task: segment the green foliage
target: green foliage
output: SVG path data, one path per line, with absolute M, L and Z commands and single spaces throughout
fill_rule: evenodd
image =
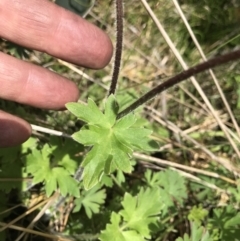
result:
M 32 203 L 32 191 L 50 196 L 56 189 L 64 196 L 69 195 L 74 196 L 75 212 L 70 214 L 64 234 L 68 235 L 67 240 L 102 240 L 133 241 L 149 240 L 206 241 L 240 241 L 240 218 L 239 214 L 240 196 L 240 184 L 234 185 L 222 180 L 219 175 L 236 180 L 234 175 L 218 164 L 212 165 L 212 160 L 190 142 L 178 136 L 173 127 L 172 122 L 217 156 L 226 158 L 237 164 L 237 159 L 225 137 L 224 133 L 216 127 L 215 123 L 208 125 L 210 116 L 196 91 L 189 82 L 181 88 L 174 88 L 165 95 L 139 108 L 141 113 L 130 114 L 121 119 L 116 118 L 117 114 L 159 81 L 180 71 L 180 67 L 175 60 L 148 14 L 144 9 L 140 1 L 125 1 L 126 19 L 126 30 L 124 34 L 127 41 L 124 50 L 123 65 L 116 100 L 110 95 L 104 106 L 105 88 L 100 88 L 99 84 L 105 87 L 109 78 L 109 67 L 99 71 L 83 70 L 90 78 L 78 75 L 75 70 L 63 65 L 50 56 L 25 50 L 17 45 L 2 40 L 3 52 L 35 62 L 39 65 L 49 67 L 57 73 L 75 81 L 81 91 L 81 100 L 85 101 L 91 95 L 87 105 L 72 103 L 67 105 L 80 121 L 66 111 L 45 111 L 1 100 L 0 109 L 19 116 L 32 123 L 68 133 L 77 132 L 72 136 L 77 142 L 60 138 L 51 138 L 47 135 L 39 134 L 25 143 L 20 147 L 0 149 L 0 220 L 7 223 L 20 214 L 14 209 L 16 197 L 23 203 Z M 186 17 L 208 58 L 215 54 L 221 54 L 239 46 L 239 9 L 237 1 L 222 0 L 218 2 L 206 0 L 185 0 L 179 2 Z M 186 28 L 179 18 L 172 1 L 154 0 L 148 2 L 189 66 L 199 62 L 199 56 Z M 156 150 L 156 145 L 148 139 L 153 129 L 153 137 L 163 145 L 153 156 L 188 166 L 194 163 L 197 167 L 214 173 L 217 178 L 195 174 L 202 182 L 196 183 L 192 180 L 183 178 L 178 172 L 164 169 L 160 164 L 133 159 L 132 151 L 147 152 Z M 239 124 L 240 92 L 239 68 L 237 64 L 231 64 L 230 68 L 220 67 L 215 73 Z M 210 101 L 228 127 L 231 135 L 235 133 L 231 123 L 225 118 L 226 114 L 217 92 L 206 72 L 198 79 L 205 94 L 210 97 Z M 114 24 L 111 6 L 108 1 L 98 1 L 89 20 L 102 26 L 110 35 Z M 81 14 L 95 1 L 87 0 L 56 0 L 57 4 L 61 5 Z M 80 164 L 84 168 L 83 183 L 74 180 L 74 175 Z M 64 216 L 67 207 L 56 209 L 56 216 L 51 216 L 51 221 L 56 221 L 57 216 Z M 13 225 L 24 227 L 35 214 L 27 216 L 27 220 L 21 220 Z M 0 240 L 16 240 L 5 236 L 5 232 L 0 232 Z M 28 192 L 29 181 L 32 185 L 40 183 Z M 227 192 L 216 192 L 210 185 L 216 187 Z M 15 233 L 14 229 L 8 229 L 9 233 Z M 162 126 L 157 118 L 165 122 Z M 195 159 L 195 152 L 201 157 Z M 88 84 L 91 78 L 95 83 Z M 38 231 L 43 229 L 37 226 Z
M 104 241 L 113 240 L 121 241 L 130 240 L 143 240 L 152 238 L 151 232 L 153 227 L 157 227 L 162 221 L 161 219 L 164 214 L 168 212 L 170 208 L 174 206 L 173 199 L 181 204 L 186 196 L 186 188 L 184 178 L 179 175 L 176 171 L 169 170 L 157 173 L 147 170 L 145 174 L 145 180 L 149 187 L 145 188 L 141 188 L 138 194 L 134 196 L 129 193 L 125 193 L 124 198 L 121 204 L 122 204 L 123 209 L 117 213 L 113 212 L 111 216 L 111 224 L 107 224 L 106 229 L 100 234 L 100 240 Z M 165 177 L 168 177 L 166 182 Z M 115 239 L 112 239 L 114 234 Z
M 69 194 L 79 198 L 79 190 L 77 181 L 72 177 L 78 166 L 77 161 L 80 158 L 77 158 L 73 155 L 76 150 L 76 146 L 72 143 L 74 142 L 68 140 L 65 144 L 65 148 L 61 150 L 61 146 L 60 142 L 53 138 L 49 144 L 45 144 L 40 150 L 36 148 L 32 148 L 30 153 L 25 157 L 26 165 L 26 173 L 33 175 L 33 184 L 44 182 L 47 196 L 49 196 L 55 191 L 59 188 L 60 193 L 64 196 Z
M 111 224 L 107 224 L 106 230 L 103 231 L 100 236 L 100 240 L 104 241 L 113 240 L 119 241 L 130 240 L 146 240 L 143 238 L 150 238 L 150 224 L 154 224 L 157 222 L 160 211 L 161 202 L 159 189 L 155 188 L 149 188 L 145 190 L 142 188 L 137 196 L 133 196 L 128 193 L 126 193 L 122 202 L 123 209 L 118 214 L 113 212 L 111 216 Z
M 79 198 L 75 199 L 75 205 L 76 205 L 73 211 L 74 212 L 79 212 L 83 206 L 87 215 L 89 219 L 91 219 L 93 214 L 99 213 L 100 209 L 100 206 L 104 203 L 106 196 L 105 189 L 101 189 L 100 191 L 100 187 L 96 186 L 91 189 L 86 191 L 84 189 L 81 193 L 81 195 Z
M 191 210 L 189 216 L 188 214 L 188 219 L 192 222 L 196 223 L 197 224 L 201 224 L 204 220 L 208 214 L 208 211 L 207 210 L 202 208 L 202 206 L 196 207 L 195 205 Z
M 161 195 L 165 205 L 170 206 L 174 206 L 174 202 L 176 202 L 180 205 L 183 205 L 183 201 L 187 198 L 187 192 L 185 184 L 185 180 L 175 171 L 169 170 L 161 172 L 153 173 L 152 171 L 148 170 L 147 170 L 145 174 L 145 179 L 149 186 L 153 187 L 157 185 L 157 186 L 161 187 Z
M 240 203 L 240 179 L 238 179 L 237 182 L 237 187 L 229 187 L 228 190 L 234 197 L 237 204 L 239 205 Z
M 210 236 L 208 231 L 206 231 L 204 227 L 200 226 L 193 222 L 192 224 L 191 222 L 191 236 L 187 235 L 189 234 L 184 234 L 184 236 L 185 237 L 176 239 L 176 241 L 213 241 L 213 240 Z
M 79 103 L 68 103 L 66 106 L 69 110 L 81 120 L 87 123 L 77 132 L 72 135 L 73 139 L 86 146 L 90 146 L 91 148 L 87 154 L 81 165 L 84 167 L 83 182 L 85 188 L 89 189 L 96 185 L 101 179 L 103 173 L 108 174 L 112 173 L 114 170 L 118 169 L 129 174 L 132 169 L 129 157 L 131 157 L 133 150 L 144 150 L 148 151 L 156 149 L 157 145 L 147 137 L 151 134 L 151 130 L 135 126 L 136 118 L 133 113 L 128 115 L 117 121 L 118 105 L 113 94 L 106 101 L 104 114 L 101 112 L 93 100 L 89 99 L 87 105 Z
M 10 181 L 1 181 L 0 184 L 0 190 L 1 190 L 7 193 L 11 191 L 14 188 L 22 188 L 20 182 L 13 179 L 18 179 L 23 177 L 23 164 L 20 158 L 21 147 L 13 147 L 11 148 L 0 149 L 0 179 L 7 179 Z
M 223 208 L 217 208 L 213 210 L 213 217 L 209 218 L 208 227 L 209 230 L 213 230 L 215 234 L 219 234 L 218 235 L 219 240 L 225 241 L 232 240 L 240 240 L 240 212 L 236 211 L 236 209 L 231 205 L 229 205 Z

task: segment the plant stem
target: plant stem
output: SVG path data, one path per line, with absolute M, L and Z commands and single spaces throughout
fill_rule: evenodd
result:
M 189 69 L 178 74 L 157 86 L 145 94 L 133 103 L 118 114 L 117 119 L 119 119 L 133 111 L 156 96 L 160 93 L 177 84 L 187 79 L 192 76 L 212 68 L 226 63 L 232 61 L 236 60 L 240 58 L 240 50 L 238 50 L 216 57 L 205 62 L 199 64 L 190 68 Z
M 123 35 L 123 4 L 122 0 L 115 0 L 116 8 L 116 39 L 115 58 L 114 65 L 111 83 L 109 94 L 110 95 L 115 93 L 118 79 L 120 69 L 122 53 Z

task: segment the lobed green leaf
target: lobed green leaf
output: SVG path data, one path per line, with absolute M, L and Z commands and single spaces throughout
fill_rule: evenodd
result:
M 185 183 L 185 179 L 177 172 L 172 170 L 168 170 L 160 172 L 154 173 L 148 170 L 145 174 L 145 179 L 150 186 L 152 187 L 157 186 L 161 187 L 162 191 L 161 192 L 164 197 L 163 200 L 165 200 L 166 205 L 170 206 L 174 206 L 173 200 L 177 201 L 182 206 L 184 199 L 188 198 L 187 197 L 187 191 Z
M 117 121 L 114 127 L 116 130 L 118 129 L 122 130 L 120 129 L 127 129 L 134 125 L 136 121 L 136 118 L 134 114 L 130 113 L 119 120 Z
M 97 132 L 95 132 L 91 130 L 81 130 L 77 132 L 72 135 L 72 138 L 78 142 L 86 146 L 91 146 L 95 144 L 99 143 L 99 133 Z
M 87 154 L 82 164 L 82 167 L 84 167 L 83 176 L 83 184 L 86 190 L 90 189 L 94 186 L 100 181 L 104 171 L 105 167 L 105 165 L 108 155 L 107 151 L 105 150 L 103 144 L 100 149 L 99 145 L 95 145 Z
M 92 148 L 86 156 L 82 164 L 84 168 L 83 175 L 83 181 L 85 189 L 90 189 L 99 182 L 103 174 L 103 173 L 108 174 L 112 172 L 116 169 L 129 173 L 132 169 L 130 161 L 131 156 L 134 149 L 147 150 L 156 150 L 156 144 L 150 142 L 149 137 L 152 131 L 141 127 L 135 127 L 136 117 L 132 114 L 127 115 L 120 120 L 116 120 L 118 109 L 118 105 L 113 95 L 110 95 L 105 104 L 105 110 L 104 114 L 99 110 L 93 100 L 89 99 L 87 105 L 76 103 L 70 103 L 66 105 L 68 109 L 79 118 L 88 123 L 80 130 L 72 135 L 73 139 L 86 146 L 92 146 Z
M 99 110 L 97 106 L 93 100 L 89 98 L 88 100 L 88 104 L 87 105 L 80 103 L 67 103 L 66 106 L 67 109 L 81 120 L 91 125 L 98 125 L 104 127 L 109 127 L 109 124 L 104 114 Z
M 84 191 L 82 192 L 80 197 L 75 200 L 75 205 L 76 205 L 73 211 L 73 212 L 77 212 L 80 211 L 81 207 L 83 206 L 87 215 L 90 220 L 92 216 L 92 215 L 100 212 L 100 205 L 104 203 L 106 196 L 106 194 L 105 189 L 100 190 L 100 187 L 96 186 L 91 189 L 87 191 Z
M 161 212 L 160 208 L 161 204 L 160 199 L 160 194 L 158 189 L 156 188 L 149 189 L 151 188 L 145 190 L 141 188 L 139 195 L 136 197 L 131 196 L 130 194 L 125 194 L 124 199 L 122 203 L 124 210 L 120 211 L 120 213 L 123 217 L 124 221 L 126 221 L 128 227 L 137 231 L 141 236 L 146 238 L 150 238 L 150 230 L 149 226 L 151 223 L 155 223 L 157 220 L 157 215 Z
M 106 230 L 102 231 L 99 238 L 102 241 L 144 241 L 145 239 L 138 233 L 134 230 L 124 230 L 120 227 L 121 217 L 120 215 L 113 212 L 111 216 L 111 224 L 108 224 L 106 228 Z
M 77 183 L 71 175 L 74 173 L 77 166 L 75 162 L 74 162 L 67 153 L 64 159 L 59 160 L 55 160 L 53 155 L 55 146 L 49 147 L 46 143 L 41 151 L 36 149 L 31 151 L 33 152 L 26 156 L 26 173 L 33 174 L 33 185 L 44 181 L 45 185 L 46 195 L 49 196 L 55 191 L 59 188 L 61 195 L 65 196 L 68 194 L 78 197 L 79 195 L 79 189 Z M 48 153 L 52 153 L 51 155 Z

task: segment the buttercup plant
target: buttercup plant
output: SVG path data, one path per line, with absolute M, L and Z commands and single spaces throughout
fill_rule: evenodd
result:
M 22 213 L 13 218 L 8 212 L 8 196 L 15 194 L 15 190 L 20 190 L 22 199 L 28 208 L 26 215 L 31 213 L 33 197 L 29 193 L 29 189 L 43 194 L 44 201 L 40 213 L 47 213 L 54 222 L 50 222 L 50 234 L 43 234 L 50 238 L 61 240 L 77 239 L 75 240 L 128 241 L 151 240 L 190 241 L 219 241 L 238 240 L 240 220 L 239 209 L 240 191 L 239 184 L 226 166 L 221 169 L 220 165 L 213 165 L 214 154 L 206 162 L 206 169 L 202 162 L 196 167 L 195 155 L 200 145 L 190 141 L 191 135 L 185 143 L 184 135 L 178 139 L 180 128 L 174 127 L 169 118 L 154 123 L 155 118 L 160 118 L 154 105 L 145 105 L 162 92 L 199 73 L 240 58 L 240 51 L 237 45 L 232 52 L 209 59 L 186 70 L 151 88 L 137 88 L 133 98 L 125 100 L 125 106 L 121 101 L 121 90 L 124 89 L 124 99 L 129 89 L 124 74 L 121 82 L 118 82 L 122 59 L 123 43 L 123 0 L 115 0 L 116 37 L 115 56 L 110 86 L 107 90 L 107 98 L 99 104 L 95 104 L 101 95 L 98 88 L 96 96 L 88 89 L 95 88 L 94 84 L 82 91 L 84 98 L 88 94 L 87 103 L 66 103 L 67 111 L 61 114 L 54 112 L 47 120 L 49 125 L 63 130 L 69 133 L 75 132 L 72 136 L 52 130 L 52 133 L 64 137 L 39 136 L 39 140 L 33 137 L 18 148 L 14 148 L 9 151 L 1 151 L 0 156 L 1 181 L 0 186 L 2 193 L 0 200 L 1 205 L 0 240 L 5 240 L 4 230 L 20 229 L 18 237 L 10 240 L 21 240 L 25 232 L 41 236 L 40 227 L 35 218 L 22 230 L 22 223 L 16 223 Z M 75 6 L 82 13 L 88 12 L 87 7 L 96 2 L 87 0 L 57 0 L 56 3 L 66 7 Z M 144 113 L 144 118 L 140 119 L 137 108 L 145 106 L 149 111 Z M 148 23 L 143 18 L 139 29 L 144 32 Z M 183 113 L 187 123 L 193 116 Z M 50 120 L 55 119 L 61 124 L 56 127 Z M 159 11 L 161 1 L 150 2 L 157 5 Z M 171 155 L 177 148 L 177 153 L 172 160 Z M 97 0 L 96 4 L 109 4 Z M 222 138 L 222 133 L 214 130 L 213 136 L 217 132 Z M 132 1 L 138 8 L 141 3 Z M 231 133 L 237 142 L 236 133 Z M 166 166 L 170 166 L 171 170 L 164 170 Z M 137 13 L 137 18 L 142 18 L 141 14 Z M 144 93 L 139 99 L 134 97 Z M 197 131 L 198 136 L 203 133 Z M 154 156 L 148 154 L 154 152 Z M 224 148 L 228 146 L 224 143 Z M 12 180 L 8 182 L 10 176 Z
M 98 183 L 103 173 L 108 174 L 117 169 L 129 173 L 131 170 L 129 159 L 133 151 L 133 147 L 144 150 L 156 150 L 157 143 L 151 142 L 155 148 L 150 148 L 148 136 L 152 133 L 148 130 L 139 128 L 134 128 L 134 124 L 136 120 L 133 113 L 129 117 L 123 118 L 127 115 L 131 113 L 140 106 L 145 104 L 163 91 L 187 79 L 192 76 L 217 66 L 236 60 L 240 58 L 240 50 L 235 51 L 209 60 L 192 67 L 178 74 L 152 89 L 123 110 L 119 113 L 119 107 L 113 95 L 116 91 L 117 84 L 121 62 L 123 38 L 123 0 L 115 0 L 116 16 L 116 37 L 115 58 L 112 78 L 109 92 L 109 96 L 106 102 L 104 114 L 99 110 L 93 100 L 89 99 L 87 105 L 74 103 L 69 103 L 66 105 L 67 109 L 80 119 L 86 123 L 82 129 L 73 135 L 74 139 L 85 146 L 92 147 L 86 156 L 81 166 L 84 167 L 83 180 L 85 188 L 89 189 Z

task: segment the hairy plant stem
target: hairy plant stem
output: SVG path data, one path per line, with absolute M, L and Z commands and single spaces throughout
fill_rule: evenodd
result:
M 115 58 L 113 72 L 112 76 L 111 85 L 109 91 L 109 96 L 115 93 L 119 74 L 121 62 L 122 53 L 123 35 L 123 0 L 115 0 L 116 8 L 116 39 Z M 80 164 L 74 176 L 74 180 L 81 181 L 82 179 L 83 169 Z M 65 201 L 66 197 L 61 197 L 55 206 L 57 210 L 61 204 Z
M 109 92 L 109 95 L 114 94 L 116 90 L 119 73 L 120 69 L 122 53 L 123 35 L 123 0 L 115 0 L 116 8 L 116 39 L 115 58 L 113 72 L 112 77 L 111 84 Z
M 158 94 L 179 83 L 187 79 L 192 76 L 212 68 L 226 63 L 232 61 L 239 59 L 240 59 L 240 50 L 238 50 L 216 57 L 205 62 L 199 64 L 190 68 L 189 69 L 178 74 L 157 86 L 145 94 L 133 103 L 118 114 L 117 119 L 119 119 L 128 114 L 136 109 L 140 106 L 157 96 Z

